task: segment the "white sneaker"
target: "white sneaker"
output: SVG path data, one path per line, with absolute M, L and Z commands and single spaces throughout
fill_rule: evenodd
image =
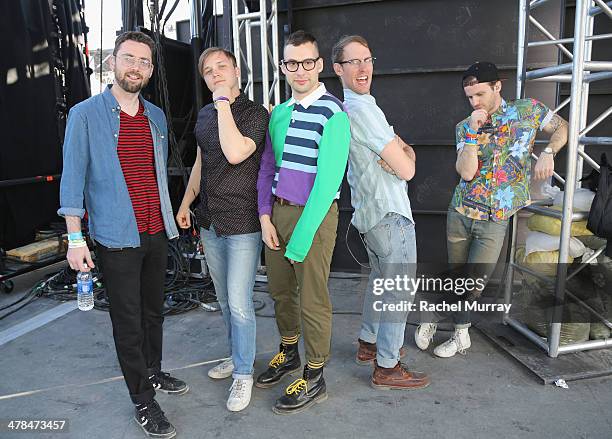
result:
M 418 326 L 415 332 L 415 342 L 418 348 L 422 350 L 426 350 L 432 340 L 437 329 L 437 324 L 433 323 L 423 323 Z
M 468 331 L 468 328 L 461 329 L 455 329 L 455 333 L 453 335 L 449 340 L 442 344 L 438 346 L 434 349 L 434 354 L 439 357 L 446 358 L 454 356 L 458 352 L 461 354 L 465 355 L 465 351 L 471 346 L 471 342 Z
M 230 389 L 230 394 L 226 405 L 229 410 L 234 412 L 243 410 L 248 406 L 250 402 L 253 383 L 253 377 L 248 379 L 234 379 L 233 383 Z
M 208 377 L 215 379 L 222 379 L 230 377 L 233 373 L 234 367 L 232 359 L 229 359 L 219 364 L 208 371 Z

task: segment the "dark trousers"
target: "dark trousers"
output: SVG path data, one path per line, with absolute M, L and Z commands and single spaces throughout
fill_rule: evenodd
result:
M 162 329 L 163 321 L 162 310 L 164 299 L 164 283 L 167 264 L 168 243 L 165 231 L 154 235 L 140 234 L 141 246 L 137 248 L 125 248 L 121 249 L 109 248 L 97 243 L 97 252 L 110 305 L 110 313 L 116 350 L 120 366 L 132 400 L 136 404 L 148 402 L 154 397 L 155 392 L 148 378 L 151 374 L 161 371 L 162 347 Z

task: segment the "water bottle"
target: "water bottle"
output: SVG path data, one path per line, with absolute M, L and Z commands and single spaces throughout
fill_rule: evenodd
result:
M 78 306 L 79 310 L 86 311 L 90 310 L 94 307 L 93 288 L 93 281 L 91 272 L 79 272 L 77 275 L 77 298 Z

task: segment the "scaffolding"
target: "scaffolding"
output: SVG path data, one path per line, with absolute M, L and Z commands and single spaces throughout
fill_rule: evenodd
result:
M 255 63 L 253 55 L 253 28 L 259 28 L 261 81 L 262 85 L 262 99 L 260 103 L 269 110 L 271 101 L 277 106 L 280 102 L 279 51 L 278 26 L 278 9 L 277 0 L 270 0 L 270 14 L 267 13 L 267 0 L 259 0 L 259 11 L 251 13 L 245 0 L 232 0 L 231 7 L 233 50 L 236 56 L 239 69 L 243 66 L 246 74 L 246 83 L 242 89 L 249 98 L 254 101 L 254 71 Z M 243 52 L 241 43 L 243 34 L 245 41 L 245 49 Z M 270 69 L 273 82 L 270 85 Z
M 511 305 L 515 270 L 554 284 L 555 305 L 547 339 L 543 338 L 508 313 L 504 314 L 504 323 L 521 333 L 553 358 L 561 354 L 608 347 L 612 347 L 612 339 L 592 340 L 560 346 L 562 305 L 566 295 L 578 303 L 612 330 L 612 323 L 593 309 L 566 290 L 566 282 L 599 256 L 604 251 L 603 246 L 568 275 L 568 264 L 560 263 L 568 260 L 571 222 L 587 219 L 587 213 L 574 213 L 572 209 L 574 192 L 579 185 L 577 181 L 583 174 L 584 163 L 599 171 L 599 166 L 585 151 L 585 145 L 612 145 L 612 137 L 587 137 L 589 132 L 612 114 L 612 105 L 587 125 L 587 116 L 590 82 L 612 78 L 612 61 L 595 61 L 591 59 L 593 41 L 612 38 L 612 34 L 593 35 L 595 17 L 602 14 L 612 19 L 612 3 L 601 0 L 576 0 L 574 34 L 573 38 L 556 38 L 532 15 L 532 11 L 549 0 L 519 0 L 519 22 L 516 97 L 524 97 L 526 81 L 542 81 L 560 83 L 571 83 L 570 97 L 561 102 L 555 109 L 555 114 L 568 104 L 570 109 L 566 175 L 564 180 L 555 172 L 554 176 L 564 187 L 563 207 L 560 212 L 536 203 L 524 209 L 528 211 L 561 219 L 559 262 L 555 279 L 550 279 L 515 262 L 518 223 L 516 214 L 512 221 L 508 268 L 505 283 L 504 302 Z M 559 56 L 559 65 L 528 71 L 526 57 L 528 47 L 553 45 L 572 62 L 561 63 L 563 56 Z M 528 41 L 529 25 L 534 26 L 547 40 Z M 571 52 L 566 46 L 573 43 Z M 561 8 L 566 6 L 561 0 Z

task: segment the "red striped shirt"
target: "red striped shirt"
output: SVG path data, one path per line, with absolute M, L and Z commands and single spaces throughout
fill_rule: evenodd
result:
M 120 114 L 120 125 L 117 152 L 133 207 L 139 233 L 155 234 L 165 229 L 161 213 L 160 200 L 156 177 L 153 144 L 148 118 L 144 114 L 144 108 L 141 103 L 137 113 L 133 118 L 122 110 Z

